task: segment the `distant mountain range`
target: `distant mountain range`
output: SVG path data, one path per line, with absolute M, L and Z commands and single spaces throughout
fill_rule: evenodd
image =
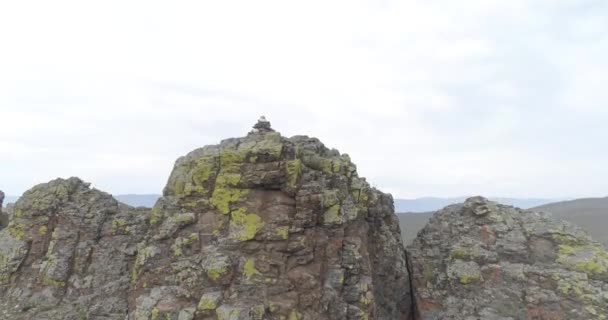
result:
M 136 207 L 145 207 L 152 208 L 156 202 L 161 195 L 157 194 L 125 194 L 123 195 L 113 195 L 117 200 L 128 205 Z M 14 203 L 20 197 L 12 196 L 7 196 L 4 201 L 5 205 L 9 203 Z

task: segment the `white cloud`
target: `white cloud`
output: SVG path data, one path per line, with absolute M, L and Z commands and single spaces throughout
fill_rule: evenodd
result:
M 161 190 L 175 158 L 194 148 L 246 133 L 259 114 L 266 114 L 284 135 L 307 134 L 319 137 L 328 145 L 350 154 L 368 180 L 398 196 L 456 196 L 475 193 L 502 196 L 552 196 L 605 195 L 603 163 L 608 159 L 604 124 L 608 117 L 608 97 L 603 89 L 608 71 L 608 8 L 601 1 L 577 1 L 365 1 L 350 1 L 291 3 L 283 1 L 233 1 L 211 2 L 189 1 L 105 1 L 96 4 L 78 1 L 0 3 L 0 187 L 10 194 L 18 194 L 30 186 L 57 176 L 78 175 L 113 193 L 147 193 Z

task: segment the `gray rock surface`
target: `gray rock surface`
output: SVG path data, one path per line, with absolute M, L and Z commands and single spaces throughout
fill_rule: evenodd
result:
M 436 213 L 412 245 L 408 248 L 418 315 L 417 319 L 546 319 L 605 319 L 608 314 L 608 254 L 599 244 L 592 241 L 582 230 L 568 223 L 556 221 L 545 215 L 498 204 L 479 197 L 468 199 L 464 204 L 450 206 Z
M 195 319 L 406 319 L 409 310 L 408 279 L 397 219 L 393 212 L 392 198 L 370 187 L 363 178 L 358 177 L 355 166 L 347 156 L 328 149 L 316 139 L 301 136 L 285 139 L 264 124 L 244 138 L 225 140 L 219 145 L 200 148 L 177 160 L 162 197 L 152 211 L 150 221 L 152 237 L 142 245 L 138 255 L 144 257 L 134 273 L 133 284 L 140 297 L 149 297 L 137 302 L 132 314 L 136 317 L 156 312 L 162 317 L 177 318 L 185 310 L 196 309 Z M 163 302 L 167 294 L 154 298 L 153 289 L 172 288 L 171 303 Z
M 269 121 L 262 119 L 250 134 L 192 151 L 176 161 L 162 196 L 152 209 L 129 207 L 77 178 L 59 179 L 31 188 L 9 209 L 7 226 L 0 230 L 0 319 L 137 320 L 364 320 L 472 319 L 507 320 L 605 319 L 608 312 L 608 253 L 577 227 L 531 211 L 524 211 L 476 197 L 436 212 L 406 253 L 402 245 L 398 221 L 394 213 L 392 197 L 373 188 L 359 175 L 349 156 L 327 148 L 317 139 L 301 136 L 286 138 L 271 129 Z
M 316 319 L 408 319 L 411 309 L 405 255 L 391 197 L 372 188 L 357 172 L 349 157 L 328 149 L 317 139 L 299 136 L 288 139 L 273 131 L 267 122 L 262 124 L 246 137 L 224 140 L 221 144 L 198 149 L 177 160 L 162 197 L 152 210 L 136 209 L 120 204 L 108 194 L 91 188 L 78 178 L 58 179 L 29 190 L 14 205 L 7 228 L 0 231 L 0 319 L 80 319 L 221 320 L 270 319 L 283 320 Z
M 26 192 L 14 206 L 8 227 L 0 232 L 0 319 L 98 319 L 123 319 L 127 313 L 131 282 L 129 271 L 134 259 L 135 246 L 146 234 L 147 214 L 127 207 L 122 207 L 108 194 L 91 188 L 80 179 L 72 178 L 65 180 L 59 179 L 37 186 Z
M 3 204 L 5 196 L 5 195 L 1 190 L 0 193 L 0 230 L 2 230 L 8 223 L 8 215 L 4 212 L 3 211 Z

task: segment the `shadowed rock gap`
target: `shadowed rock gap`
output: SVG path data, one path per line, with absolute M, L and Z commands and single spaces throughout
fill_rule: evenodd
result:
M 414 277 L 408 250 L 404 250 L 406 262 L 406 266 L 408 274 L 409 284 L 408 288 L 410 296 L 409 295 L 410 301 L 410 320 L 418 320 L 418 312 L 416 303 L 416 299 L 415 288 L 413 284 L 413 279 Z

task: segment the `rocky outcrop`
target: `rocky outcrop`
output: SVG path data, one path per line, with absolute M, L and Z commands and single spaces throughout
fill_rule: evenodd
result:
M 175 317 L 180 314 L 194 314 L 201 319 L 406 319 L 409 310 L 408 279 L 397 219 L 393 212 L 392 198 L 370 187 L 366 181 L 358 176 L 355 166 L 347 156 L 328 149 L 317 139 L 299 136 L 288 139 L 270 129 L 269 123 L 261 123 L 245 138 L 223 140 L 221 144 L 196 150 L 177 160 L 163 195 L 151 213 L 151 238 L 140 246 L 132 278 L 137 296 L 132 314 L 135 319 L 148 319 L 149 315 Z
M 412 276 L 418 314 L 417 319 L 542 319 L 547 320 L 564 319 L 606 319 L 608 312 L 608 253 L 578 228 L 566 222 L 558 222 L 543 214 L 500 205 L 480 197 L 468 199 L 464 204 L 451 206 L 437 212 L 408 250 L 411 258 Z
M 391 196 L 374 189 L 360 176 L 348 156 L 328 149 L 316 139 L 302 136 L 286 139 L 270 128 L 270 123 L 263 119 L 249 135 L 196 150 L 177 160 L 161 198 L 152 210 L 136 209 L 120 204 L 108 194 L 94 189 L 77 178 L 55 180 L 27 191 L 15 204 L 7 228 L 0 231 L 0 319 L 150 319 L 155 320 L 252 319 L 408 319 L 411 309 L 406 261 Z
M 0 232 L 0 319 L 135 320 L 356 320 L 482 319 L 497 320 L 542 319 L 605 319 L 608 312 L 608 254 L 579 229 L 567 223 L 554 221 L 544 214 L 503 206 L 479 197 L 437 212 L 405 254 L 391 196 L 375 190 L 358 173 L 348 155 L 326 148 L 318 139 L 301 136 L 286 138 L 275 132 L 264 117 L 246 137 L 224 140 L 219 144 L 198 149 L 177 160 L 161 197 L 153 209 L 133 208 L 119 203 L 110 195 L 95 189 L 78 178 L 59 179 L 31 188 L 9 209 L 8 222 Z
M 26 192 L 14 206 L 8 227 L 0 232 L 0 319 L 123 319 L 129 310 L 128 299 L 131 282 L 128 272 L 135 259 L 136 245 L 145 235 L 147 214 L 118 204 L 110 195 L 91 188 L 80 179 L 72 178 L 67 180 L 59 179 L 37 186 Z
M 3 204 L 5 196 L 5 195 L 1 190 L 0 193 L 0 230 L 2 230 L 8 223 L 8 217 L 4 211 L 3 210 Z

